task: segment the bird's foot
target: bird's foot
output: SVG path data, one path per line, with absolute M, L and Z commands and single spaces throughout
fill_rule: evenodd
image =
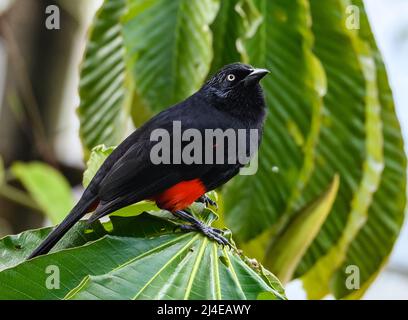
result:
M 204 195 L 200 197 L 200 198 L 196 201 L 204 204 L 208 207 L 209 206 L 212 206 L 218 210 L 218 206 L 216 202 L 206 195 Z
M 198 224 L 194 225 L 181 225 L 179 226 L 181 230 L 188 232 L 193 231 L 197 231 L 202 233 L 210 239 L 215 241 L 219 244 L 223 246 L 227 246 L 231 248 L 233 247 L 229 241 L 223 236 L 223 232 L 222 230 L 211 227 L 203 223 Z
M 179 218 L 190 223 L 191 224 L 185 225 L 181 225 L 179 226 L 181 230 L 189 232 L 192 231 L 197 231 L 202 233 L 210 239 L 215 241 L 223 246 L 227 246 L 233 248 L 229 241 L 223 236 L 223 231 L 212 227 L 207 225 L 201 221 L 184 211 L 181 210 L 173 212 L 174 215 Z

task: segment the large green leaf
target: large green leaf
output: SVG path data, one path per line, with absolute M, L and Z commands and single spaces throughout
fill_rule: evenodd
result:
M 80 97 L 80 105 L 78 109 L 78 114 L 80 121 L 80 133 L 86 156 L 93 147 L 102 143 L 109 145 L 117 145 L 123 138 L 129 119 L 129 110 L 132 98 L 132 84 L 126 71 L 126 66 L 124 57 L 125 51 L 120 20 L 125 8 L 126 0 L 106 0 L 95 16 L 91 27 L 89 39 L 81 69 L 79 93 Z
M 216 16 L 219 6 L 219 0 L 128 0 L 128 11 L 123 19 L 123 27 L 128 61 L 132 74 L 136 90 L 143 106 L 153 111 L 158 111 L 184 99 L 196 91 L 202 84 L 208 73 L 212 58 L 212 34 L 209 26 Z M 140 104 L 137 110 L 141 109 Z M 136 119 L 139 114 L 135 114 Z
M 366 219 L 373 192 L 377 189 L 381 175 L 383 164 L 381 126 L 381 120 L 379 114 L 380 107 L 378 102 L 376 84 L 369 80 L 372 75 L 373 61 L 366 49 L 346 26 L 345 8 L 340 1 L 333 1 L 322 5 L 316 1 L 311 1 L 312 16 L 314 21 L 313 28 L 316 40 L 316 46 L 315 50 L 327 71 L 329 87 L 326 103 L 327 108 L 330 112 L 338 110 L 334 117 L 343 128 L 349 128 L 344 133 L 331 126 L 322 126 L 322 140 L 319 146 L 327 147 L 333 144 L 333 136 L 337 139 L 336 144 L 344 146 L 338 149 L 337 161 L 332 161 L 331 156 L 335 151 L 325 155 L 322 149 L 318 149 L 327 163 L 316 170 L 310 183 L 319 186 L 323 170 L 335 171 L 339 172 L 344 180 L 339 191 L 339 195 L 332 212 L 317 238 L 304 258 L 298 270 L 298 274 L 307 270 L 317 261 L 316 265 L 304 278 L 305 286 L 310 298 L 320 298 L 329 292 L 328 288 L 330 279 L 334 271 L 339 267 L 350 243 Z M 353 123 L 344 117 L 344 106 L 340 101 L 347 101 L 353 107 L 349 110 L 355 114 Z M 340 74 L 338 70 L 344 70 L 345 66 L 350 68 L 345 73 Z M 330 40 L 327 36 L 327 31 L 336 36 Z M 332 57 L 344 57 L 345 61 L 336 60 Z M 354 83 L 352 87 L 346 90 L 347 83 Z M 353 137 L 360 129 L 364 129 L 361 136 L 357 134 Z M 365 158 L 355 157 L 357 153 Z M 352 53 L 347 58 L 346 51 Z M 350 141 L 344 139 L 348 134 Z M 353 161 L 363 161 L 362 164 Z
M 384 142 L 384 156 L 385 164 L 379 189 L 373 196 L 373 201 L 369 209 L 367 221 L 351 244 L 344 262 L 334 276 L 332 287 L 333 292 L 337 298 L 342 298 L 347 295 L 351 298 L 360 298 L 381 269 L 389 255 L 403 223 L 406 200 L 406 174 L 407 162 L 400 127 L 395 112 L 391 90 L 389 86 L 385 67 L 370 28 L 363 4 L 360 0 L 353 0 L 354 4 L 358 5 L 362 11 L 361 20 L 361 28 L 358 33 L 361 38 L 372 52 L 375 61 L 376 71 L 375 79 L 379 90 L 379 99 L 381 106 L 382 131 Z M 350 275 L 345 271 L 349 265 L 359 266 L 360 290 L 346 289 L 346 278 Z
M 395 116 L 392 100 L 380 54 L 373 51 L 369 44 L 359 37 L 359 33 L 344 29 L 344 34 L 349 36 L 354 50 L 359 58 L 360 67 L 366 82 L 365 110 L 366 116 L 365 120 L 366 136 L 365 142 L 366 158 L 362 171 L 363 175 L 358 188 L 353 196 L 350 214 L 342 231 L 342 235 L 324 256 L 319 259 L 315 265 L 303 278 L 306 289 L 310 298 L 320 298 L 332 291 L 339 298 L 343 297 L 348 293 L 352 293 L 355 298 L 361 296 L 383 264 L 383 260 L 389 254 L 402 223 L 405 198 L 405 160 L 401 135 Z M 316 2 L 315 13 L 320 12 L 320 16 L 332 12 L 334 17 L 339 12 L 345 12 L 346 6 L 350 5 L 350 1 L 332 1 L 322 8 L 321 4 Z M 362 290 L 346 289 L 346 278 L 350 275 L 346 268 L 351 265 L 358 267 Z M 337 19 L 337 26 L 345 26 L 345 18 Z M 386 199 L 394 193 L 395 202 L 390 205 Z M 331 30 L 326 23 L 322 30 Z M 330 20 L 332 25 L 336 24 L 335 18 Z M 393 168 L 390 173 L 387 165 Z M 360 16 L 366 19 L 365 13 Z
M 0 240 L 0 271 L 13 267 L 23 262 L 28 256 L 52 230 L 52 227 L 48 227 L 26 231 L 16 235 L 10 235 L 5 237 Z M 67 248 L 84 245 L 86 242 L 95 240 L 106 234 L 105 229 L 97 222 L 92 225 L 93 229 L 84 221 L 80 221 L 71 229 L 67 233 L 61 240 L 51 251 L 54 252 Z
M 206 238 L 198 234 L 189 234 L 182 236 L 167 236 L 138 242 L 151 244 L 152 250 L 142 250 L 126 262 L 102 275 L 87 277 L 65 297 L 69 299 L 204 299 L 255 299 L 261 294 L 268 292 L 273 293 L 276 299 L 283 297 L 268 284 L 260 273 L 259 274 L 248 265 L 237 255 L 212 243 Z
M 23 261 L 53 228 L 47 228 L 28 231 L 18 235 L 5 237 L 0 242 L 1 255 L 5 258 L 6 264 L 1 266 L 4 271 L 0 272 L 0 287 L 8 289 L 0 292 L 0 299 L 15 299 L 20 298 L 43 299 L 62 298 L 88 274 L 96 274 L 100 271 L 98 260 L 95 259 L 99 255 L 105 266 L 109 266 L 113 263 L 112 259 L 103 259 L 103 257 L 120 256 L 120 252 L 107 238 L 108 233 L 105 229 L 110 225 L 103 226 L 98 222 L 92 225 L 92 230 L 86 222 L 80 222 L 73 227 L 56 246 L 51 253 L 46 256 L 41 256 L 31 261 Z M 144 216 L 135 221 L 136 218 L 111 218 L 116 227 L 111 233 L 112 237 L 122 236 L 124 240 L 130 237 L 156 233 L 157 229 L 153 229 L 147 224 L 151 224 L 153 218 L 149 216 Z M 49 290 L 45 285 L 45 281 L 48 275 L 45 271 L 48 265 L 55 265 L 60 268 L 61 282 L 61 288 L 57 290 Z M 87 266 L 81 256 L 84 252 L 93 256 L 94 260 L 87 260 L 91 263 Z M 32 281 L 25 287 L 22 281 L 29 274 Z M 95 248 L 100 248 L 105 246 L 104 252 L 97 254 Z M 131 251 L 134 247 L 120 248 L 125 252 Z M 62 250 L 62 249 L 77 247 L 76 249 Z M 90 241 L 99 240 L 95 243 Z M 146 230 L 141 229 L 142 225 Z M 37 276 L 32 276 L 34 272 Z
M 49 219 L 54 223 L 58 223 L 63 220 L 63 219 L 73 206 L 74 201 L 70 186 L 66 179 L 55 169 L 43 163 L 37 162 L 26 163 L 16 162 L 11 168 L 13 175 L 20 180 L 23 185 L 27 190 Z
M 352 234 L 348 237 L 345 228 L 350 232 L 359 227 L 355 222 L 354 218 L 365 218 L 372 193 L 377 189 L 382 163 L 381 148 L 381 137 L 378 128 L 381 124 L 378 114 L 378 104 L 366 96 L 373 94 L 368 90 L 377 90 L 369 88 L 365 78 L 363 60 L 363 54 L 357 51 L 350 31 L 346 28 L 345 19 L 345 10 L 339 1 L 324 2 L 310 1 L 313 21 L 313 32 L 315 36 L 315 46 L 314 51 L 321 61 L 326 71 L 328 82 L 328 91 L 324 100 L 325 104 L 324 110 L 326 115 L 321 130 L 320 139 L 317 147 L 316 166 L 307 188 L 308 192 L 303 194 L 300 203 L 306 202 L 315 196 L 315 192 L 324 186 L 329 180 L 331 174 L 339 173 L 341 183 L 337 198 L 332 211 L 315 241 L 309 249 L 298 268 L 298 275 L 304 274 L 321 257 L 325 255 L 342 236 L 353 238 Z M 367 118 L 372 107 L 374 116 Z M 378 143 L 373 146 L 372 139 L 378 139 Z M 373 168 L 375 160 L 379 164 L 378 168 Z
M 269 69 L 272 73 L 263 80 L 268 108 L 268 112 L 263 139 L 259 155 L 259 167 L 255 176 L 239 176 L 224 190 L 226 223 L 234 232 L 239 240 L 247 241 L 256 237 L 273 225 L 277 223 L 291 204 L 288 200 L 300 193 L 313 167 L 314 151 L 319 131 L 322 104 L 321 97 L 325 92 L 325 76 L 318 61 L 311 51 L 313 43 L 310 30 L 309 9 L 306 1 L 275 1 L 259 0 L 254 2 L 258 9 L 263 15 L 263 22 L 253 36 L 242 40 L 244 53 L 251 64 Z
M 284 298 L 283 290 L 278 281 L 260 266 L 239 255 L 230 249 L 223 248 L 198 233 L 173 233 L 174 224 L 150 215 L 145 214 L 137 217 L 111 217 L 111 223 L 102 225 L 98 223 L 94 225 L 94 229 L 86 231 L 77 230 L 84 241 L 91 240 L 92 235 L 98 235 L 98 239 L 81 246 L 68 249 L 57 248 L 53 253 L 17 264 L 0 272 L 0 299 L 79 299 L 220 299 L 255 299 L 259 296 L 280 299 Z M 24 237 L 17 237 L 12 243 L 9 237 L 0 241 L 0 249 L 6 249 L 6 254 L 15 257 L 16 250 L 22 250 L 26 257 L 33 246 L 39 243 L 49 230 L 33 232 L 37 234 L 31 239 L 31 231 L 26 232 Z M 49 265 L 59 268 L 60 284 L 58 289 L 48 289 L 46 285 L 49 275 L 46 270 Z M 15 249 L 18 242 L 19 249 Z

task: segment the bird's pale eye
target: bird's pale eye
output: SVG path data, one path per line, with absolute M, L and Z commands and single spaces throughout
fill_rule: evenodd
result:
M 234 74 L 230 74 L 227 76 L 227 80 L 231 82 L 235 80 L 235 78 L 236 78 Z

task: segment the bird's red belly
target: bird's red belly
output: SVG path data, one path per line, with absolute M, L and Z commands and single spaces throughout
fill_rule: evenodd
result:
M 169 188 L 160 194 L 153 197 L 153 199 L 156 203 L 159 208 L 167 210 L 174 212 L 175 211 L 184 209 L 190 205 L 205 193 L 206 189 L 204 185 L 199 178 L 194 180 L 184 181 L 177 184 Z

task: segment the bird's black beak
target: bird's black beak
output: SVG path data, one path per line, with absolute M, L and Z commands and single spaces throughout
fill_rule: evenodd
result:
M 261 79 L 269 73 L 270 73 L 269 70 L 265 69 L 254 69 L 244 80 L 246 86 L 253 84 L 260 81 Z

